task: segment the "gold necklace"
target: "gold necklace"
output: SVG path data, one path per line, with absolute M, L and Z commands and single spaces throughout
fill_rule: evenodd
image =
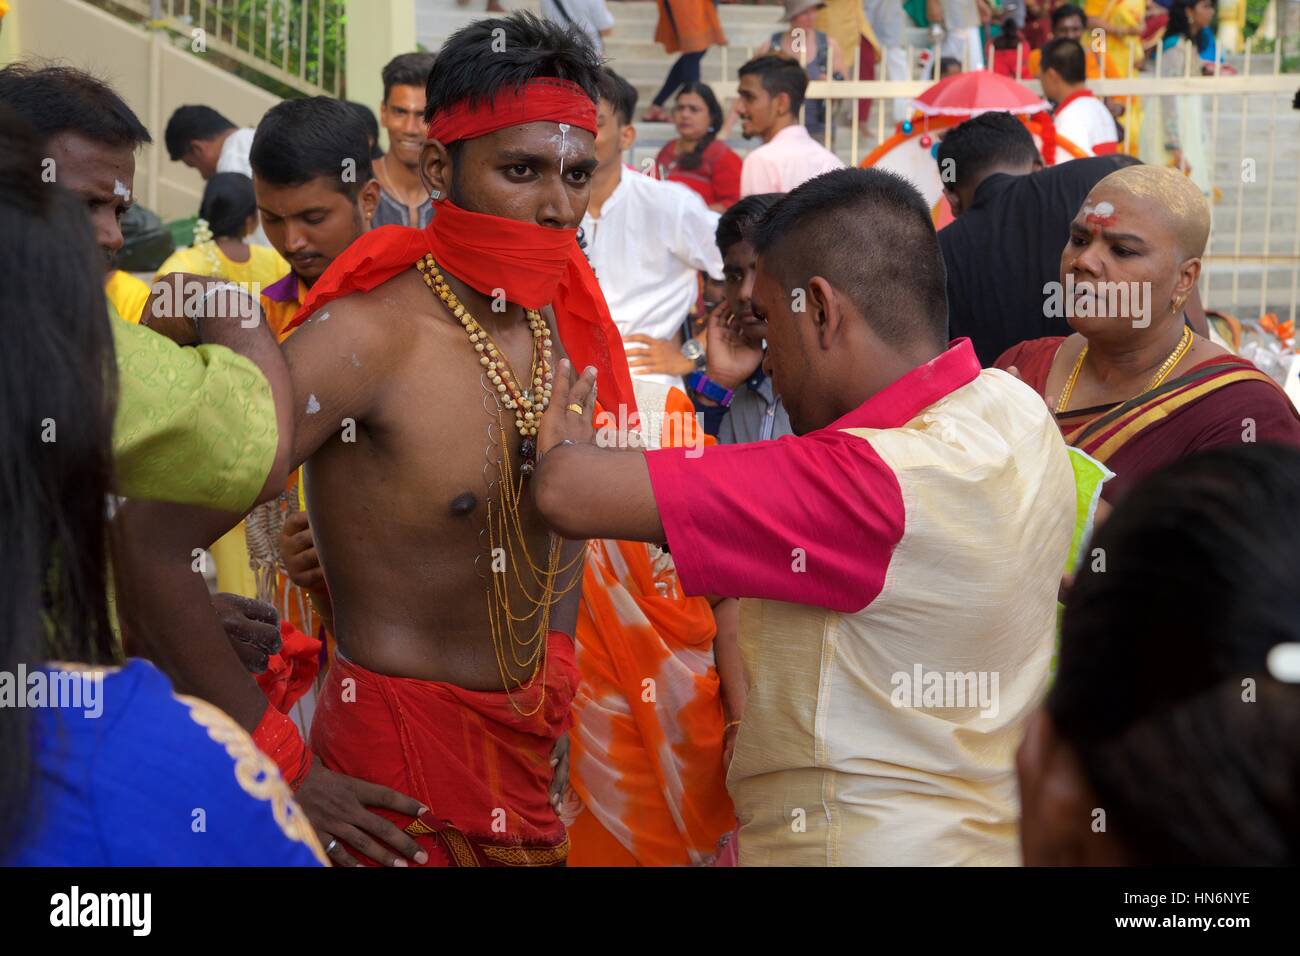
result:
M 523 481 L 535 470 L 537 429 L 551 398 L 553 373 L 550 364 L 552 340 L 548 325 L 537 310 L 526 310 L 534 341 L 530 389 L 522 389 L 507 358 L 451 290 L 430 253 L 415 263 L 425 283 L 443 302 L 466 331 L 482 365 L 484 386 L 494 398 L 497 432 L 504 447 L 507 431 L 503 411 L 512 410 L 521 440 L 520 476 L 516 479 L 507 448 L 498 457 L 497 495 L 486 500 L 487 537 L 492 569 L 485 593 L 490 633 L 502 685 L 514 710 L 524 718 L 538 713 L 545 704 L 547 651 L 551 608 L 578 583 L 581 569 L 560 589 L 555 582 L 582 559 L 584 552 L 580 549 L 573 560 L 560 567 L 561 538 L 549 533 L 545 566 L 539 567 L 531 557 L 519 513 L 523 496 Z M 530 692 L 541 675 L 541 691 L 532 707 L 518 704 L 515 692 Z M 523 613 L 515 613 L 512 603 L 509 568 L 524 600 Z M 537 622 L 524 637 L 517 634 L 516 623 Z M 509 661 L 529 674 L 526 678 L 515 678 Z M 527 566 L 532 581 L 526 580 L 520 566 Z M 503 560 L 506 567 L 496 571 L 497 560 Z
M 1150 391 L 1162 383 L 1190 348 L 1193 341 L 1193 335 L 1189 327 L 1185 327 L 1178 343 L 1156 372 L 1144 389 L 1143 393 Z M 1088 351 L 1086 342 L 1075 362 L 1068 380 L 1055 409 L 1056 414 L 1062 414 L 1067 408 Z
M 553 342 L 548 324 L 537 309 L 527 309 L 526 313 L 534 341 L 532 365 L 530 372 L 531 387 L 522 389 L 508 360 L 489 335 L 460 301 L 447 283 L 431 253 L 427 254 L 415 263 L 425 283 L 443 302 L 466 331 L 471 343 L 479 354 L 479 361 L 505 407 L 515 412 L 516 428 L 521 436 L 521 473 L 524 478 L 531 477 L 536 465 L 536 435 L 542 418 L 549 404 L 553 385 L 553 372 L 550 362 Z
M 579 549 L 572 560 L 560 567 L 561 538 L 549 534 L 546 567 L 539 568 L 532 559 L 519 516 L 524 478 L 515 479 L 508 454 L 501 454 L 497 462 L 500 469 L 496 499 L 488 498 L 486 508 L 489 553 L 495 560 L 499 555 L 514 572 L 513 576 L 526 600 L 522 615 L 515 613 L 510 600 L 510 575 L 493 567 L 486 595 L 486 605 L 491 637 L 502 683 L 512 707 L 521 717 L 533 716 L 544 706 L 546 690 L 545 680 L 551 608 L 580 581 L 585 549 Z M 540 674 L 542 678 L 541 690 L 533 707 L 521 706 L 515 699 L 515 691 L 530 692 Z M 531 620 L 537 622 L 522 639 L 516 632 L 516 624 L 523 624 Z M 497 432 L 503 436 L 506 432 L 501 405 L 497 402 Z M 524 680 L 512 676 L 509 660 L 530 674 Z M 556 587 L 556 581 L 576 566 L 576 571 L 562 587 Z M 532 574 L 531 587 L 520 572 L 520 565 L 526 565 Z

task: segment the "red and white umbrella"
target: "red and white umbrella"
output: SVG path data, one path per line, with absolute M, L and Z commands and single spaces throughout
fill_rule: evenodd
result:
M 923 92 L 913 103 L 913 107 L 924 116 L 954 116 L 969 117 L 992 111 L 1010 112 L 1014 114 L 1029 115 L 1050 109 L 1050 105 L 1027 88 L 1009 77 L 987 70 L 958 73 L 941 80 Z

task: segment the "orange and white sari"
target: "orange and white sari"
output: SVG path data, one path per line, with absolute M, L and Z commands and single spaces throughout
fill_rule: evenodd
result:
M 716 625 L 707 599 L 683 596 L 670 556 L 651 544 L 597 539 L 589 543 L 576 636 L 580 682 L 573 706 L 570 782 L 584 806 L 569 830 L 569 866 L 702 865 L 712 862 L 719 838 L 735 826 L 735 815 L 726 788 L 722 755 L 725 719 L 713 651 Z M 666 411 L 675 427 L 663 427 L 664 444 L 689 444 L 704 436 L 694 430 L 693 407 L 682 392 L 638 380 L 635 385 L 643 419 L 653 408 Z M 657 447 L 660 429 L 652 426 L 644 430 L 651 447 Z

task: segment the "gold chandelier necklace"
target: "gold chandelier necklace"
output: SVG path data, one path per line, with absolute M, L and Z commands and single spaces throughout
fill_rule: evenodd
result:
M 526 717 L 537 713 L 544 706 L 547 644 L 551 608 L 578 582 L 581 574 L 574 574 L 563 587 L 557 587 L 556 580 L 578 565 L 585 553 L 583 548 L 564 567 L 560 567 L 561 538 L 549 533 L 545 566 L 539 567 L 531 556 L 519 514 L 524 482 L 536 469 L 536 437 L 541 418 L 549 404 L 553 383 L 551 331 L 538 310 L 525 310 L 534 341 L 530 388 L 522 389 L 508 359 L 451 290 L 431 253 L 415 262 L 424 282 L 461 324 L 478 355 L 486 387 L 494 398 L 498 433 L 504 446 L 506 433 L 504 410 L 514 411 L 516 431 L 521 435 L 519 476 L 516 480 L 508 448 L 503 447 L 498 458 L 498 494 L 486 500 L 487 537 L 492 566 L 486 596 L 489 625 L 502 685 L 516 713 Z M 531 708 L 517 704 L 513 691 L 529 692 L 541 674 L 541 692 Z M 512 577 L 524 599 L 523 613 L 516 613 L 510 598 Z M 522 638 L 515 625 L 537 622 Z M 515 678 L 509 663 L 529 674 L 526 678 Z

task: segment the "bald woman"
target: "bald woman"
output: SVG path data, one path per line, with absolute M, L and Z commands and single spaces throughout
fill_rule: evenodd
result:
M 1037 339 L 1008 349 L 994 364 L 1017 375 L 1042 395 L 1053 410 L 1066 441 L 1106 464 L 1117 476 L 1106 485 L 1102 497 L 1113 502 L 1143 476 L 1200 449 L 1249 442 L 1275 442 L 1300 447 L 1300 417 L 1280 387 L 1249 363 L 1194 333 L 1185 319 L 1185 305 L 1195 291 L 1210 230 L 1210 211 L 1205 199 L 1189 179 L 1170 168 L 1136 165 L 1111 173 L 1094 187 L 1071 224 L 1071 235 L 1062 253 L 1059 288 L 1045 290 L 1045 308 L 1061 308 L 1075 335 Z

